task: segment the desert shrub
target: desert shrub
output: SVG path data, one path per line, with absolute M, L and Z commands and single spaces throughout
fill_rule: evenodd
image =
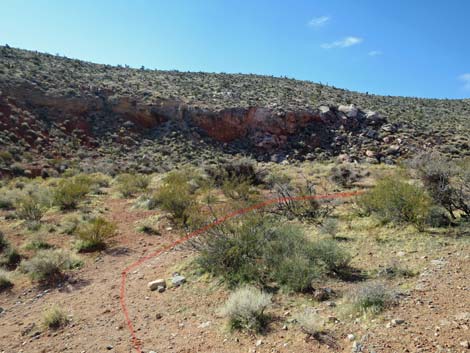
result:
M 357 288 L 349 294 L 349 300 L 352 305 L 352 308 L 355 312 L 363 314 L 378 314 L 394 303 L 394 294 L 391 290 L 381 283 L 365 283 Z
M 233 179 L 226 179 L 221 186 L 221 188 L 224 194 L 234 200 L 241 200 L 246 201 L 250 200 L 253 196 L 258 195 L 258 193 L 255 187 L 253 187 L 250 181 L 239 179 L 241 178 L 235 178 Z
M 222 314 L 227 317 L 228 316 L 230 328 L 239 330 L 244 329 L 257 332 L 262 332 L 266 327 L 269 321 L 269 317 L 264 313 L 271 303 L 271 296 L 254 287 L 247 286 L 238 289 L 230 295 L 223 308 L 222 309 Z
M 360 177 L 358 173 L 350 166 L 346 165 L 339 165 L 341 166 L 336 166 L 331 169 L 331 173 L 330 178 L 333 182 L 343 187 L 347 188 L 351 187 L 354 182 L 358 181 Z
M 55 189 L 53 193 L 54 197 L 54 203 L 62 210 L 69 210 L 76 209 L 79 202 L 83 200 L 90 191 L 91 180 L 87 176 L 81 175 L 77 175 L 79 176 L 72 177 L 62 180 L 59 184 Z
M 325 274 L 330 270 L 334 271 L 338 269 L 341 264 L 346 264 L 345 255 L 338 250 L 337 254 L 344 256 L 340 259 L 334 258 L 334 254 L 326 255 L 320 253 L 325 248 L 318 248 L 319 244 L 307 239 L 300 228 L 289 224 L 281 225 L 274 218 L 253 214 L 239 221 L 232 222 L 210 230 L 208 235 L 199 239 L 195 245 L 200 252 L 197 261 L 202 270 L 224 279 L 230 286 L 234 286 L 245 283 L 257 283 L 263 285 L 274 282 L 288 290 L 297 291 L 305 291 L 311 289 L 311 281 Z
M 307 309 L 300 312 L 295 316 L 295 320 L 304 332 L 309 335 L 314 337 L 323 332 L 324 330 L 324 320 L 316 313 L 312 310 Z
M 47 310 L 43 313 L 43 323 L 46 328 L 54 330 L 58 329 L 67 325 L 69 321 L 67 315 L 57 306 L 53 306 Z
M 451 225 L 452 223 L 448 216 L 446 212 L 442 207 L 436 206 L 432 206 L 429 211 L 429 212 L 428 216 L 426 220 L 426 224 L 432 227 L 438 228 L 441 227 L 447 227 Z
M 331 239 L 323 239 L 325 240 L 320 240 L 310 245 L 310 254 L 320 262 L 328 272 L 337 274 L 343 271 L 348 268 L 351 258 L 350 254 L 338 245 L 337 242 Z
M 9 210 L 14 209 L 14 203 L 12 199 L 8 195 L 6 190 L 2 188 L 1 190 L 0 188 L 0 209 Z
M 151 177 L 147 175 L 139 174 L 120 174 L 116 179 L 117 185 L 117 189 L 123 197 L 130 197 L 140 192 L 146 191 L 151 181 Z
M 33 196 L 27 195 L 29 196 L 25 196 L 19 200 L 15 207 L 18 218 L 22 219 L 29 222 L 40 222 L 41 219 L 44 213 L 44 209 L 37 198 Z
M 35 256 L 28 260 L 23 260 L 20 265 L 21 271 L 28 274 L 34 280 L 45 282 L 51 282 L 62 278 L 65 271 L 73 269 L 81 266 L 82 262 L 77 258 L 71 254 L 61 249 L 49 249 L 38 251 Z
M 13 287 L 13 284 L 8 273 L 5 271 L 1 269 L 0 270 L 0 292 L 4 291 Z
M 374 188 L 360 197 L 358 203 L 361 209 L 368 214 L 372 213 L 385 222 L 393 222 L 399 224 L 409 223 L 415 226 L 420 230 L 422 230 L 427 220 L 432 201 L 423 188 L 399 179 L 390 177 L 386 177 L 379 180 Z
M 45 241 L 40 237 L 35 237 L 28 243 L 23 247 L 27 250 L 38 250 L 49 249 L 53 247 L 53 246 Z
M 244 182 L 250 185 L 257 185 L 262 184 L 266 172 L 257 170 L 254 162 L 247 158 L 241 158 L 239 159 L 235 159 L 218 164 L 206 167 L 206 172 L 218 187 L 222 186 L 226 180 L 231 180 L 240 182 Z
M 294 185 L 284 180 L 281 180 L 273 186 L 273 190 L 276 194 L 280 201 L 277 205 L 275 212 L 288 218 L 289 219 L 298 219 L 306 222 L 321 223 L 322 219 L 330 215 L 333 209 L 333 203 L 326 201 L 322 203 L 318 202 L 315 198 L 316 193 L 314 183 L 310 180 L 306 178 L 304 184 Z
M 11 270 L 15 269 L 17 267 L 21 260 L 21 256 L 18 252 L 17 250 L 10 246 L 9 246 L 0 253 L 0 268 L 5 268 Z
M 468 216 L 470 216 L 470 162 L 464 160 L 459 162 L 449 160 L 443 156 L 435 152 L 433 153 L 423 153 L 416 156 L 410 163 L 413 170 L 417 172 L 427 190 L 435 202 L 445 208 L 453 219 L 456 219 L 455 212 L 459 210 L 464 212 Z
M 327 218 L 323 220 L 323 222 L 319 225 L 319 229 L 321 233 L 331 236 L 333 238 L 335 238 L 338 232 L 338 221 L 334 218 Z
M 101 217 L 97 217 L 80 226 L 77 232 L 79 240 L 76 245 L 77 250 L 80 252 L 90 252 L 102 250 L 106 248 L 110 239 L 116 235 L 117 228 L 115 224 L 112 223 Z
M 174 221 L 180 225 L 186 225 L 188 221 L 190 214 L 196 203 L 196 199 L 193 187 L 190 183 L 188 175 L 180 171 L 175 171 L 168 174 L 163 180 L 163 184 L 156 191 L 153 196 L 156 203 L 160 208 L 168 212 L 172 215 Z

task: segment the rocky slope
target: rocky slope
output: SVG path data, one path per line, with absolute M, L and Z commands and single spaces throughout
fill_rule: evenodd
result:
M 75 164 L 86 169 L 105 168 L 148 171 L 171 168 L 175 164 L 186 162 L 201 163 L 237 153 L 251 155 L 260 160 L 273 161 L 326 159 L 337 155 L 343 160 L 353 160 L 390 163 L 421 148 L 437 146 L 445 153 L 456 156 L 469 155 L 470 117 L 470 100 L 438 100 L 375 96 L 351 92 L 308 82 L 261 76 L 174 72 L 114 67 L 6 47 L 0 47 L 0 167 L 3 174 L 49 175 Z

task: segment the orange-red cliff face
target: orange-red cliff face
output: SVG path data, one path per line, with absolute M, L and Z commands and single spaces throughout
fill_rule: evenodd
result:
M 152 140 L 158 144 L 159 130 L 175 129 L 189 139 L 202 140 L 224 152 L 250 154 L 262 159 L 278 161 L 285 158 L 314 159 L 320 153 L 327 157 L 346 153 L 353 159 L 369 158 L 379 161 L 383 158 L 394 158 L 404 152 L 403 148 L 394 149 L 393 154 L 384 154 L 389 144 L 395 144 L 396 125 L 387 124 L 387 130 L 381 129 L 387 120 L 374 112 L 363 112 L 352 105 L 335 107 L 321 106 L 317 108 L 291 111 L 275 110 L 264 107 L 236 107 L 218 110 L 190 106 L 176 99 L 158 99 L 149 103 L 144 103 L 136 97 L 120 96 L 114 92 L 104 91 L 87 92 L 80 96 L 68 96 L 51 92 L 46 93 L 33 85 L 4 86 L 0 85 L 0 128 L 3 132 L 0 144 L 20 146 L 25 151 L 50 158 L 68 158 L 79 149 L 86 149 L 94 155 L 100 146 L 115 146 L 111 149 L 124 155 L 135 150 L 143 140 Z M 166 146 L 168 153 L 172 153 L 170 146 Z

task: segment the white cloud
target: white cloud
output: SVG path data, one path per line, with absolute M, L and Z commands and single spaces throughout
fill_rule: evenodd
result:
M 470 90 L 470 73 L 465 73 L 459 76 L 459 80 L 463 81 L 464 85 L 463 88 L 466 90 Z
M 322 16 L 314 18 L 313 18 L 308 22 L 308 26 L 318 28 L 323 26 L 327 24 L 331 19 L 331 17 L 329 16 Z
M 383 52 L 379 50 L 371 50 L 373 51 L 369 51 L 368 54 L 370 56 L 379 56 L 383 54 Z
M 325 43 L 320 46 L 325 49 L 338 48 L 344 48 L 359 44 L 363 42 L 363 38 L 350 36 L 341 40 L 329 43 Z

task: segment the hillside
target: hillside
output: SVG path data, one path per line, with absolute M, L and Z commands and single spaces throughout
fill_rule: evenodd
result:
M 34 174 L 57 168 L 62 159 L 68 159 L 67 164 L 80 164 L 82 168 L 103 164 L 102 169 L 118 164 L 124 170 L 139 168 L 143 172 L 157 169 L 170 169 L 175 164 L 187 162 L 197 163 L 239 153 L 253 156 L 259 160 L 283 161 L 328 159 L 340 155 L 347 160 L 390 163 L 419 149 L 436 146 L 444 153 L 455 157 L 469 154 L 470 118 L 470 100 L 445 100 L 379 96 L 353 92 L 310 82 L 256 75 L 197 73 L 140 69 L 94 64 L 78 60 L 7 47 L 0 47 L 0 146 L 4 148 L 2 171 L 7 174 L 25 172 Z M 41 163 L 31 156 L 41 156 Z M 12 161 L 16 161 L 16 169 L 12 170 Z

